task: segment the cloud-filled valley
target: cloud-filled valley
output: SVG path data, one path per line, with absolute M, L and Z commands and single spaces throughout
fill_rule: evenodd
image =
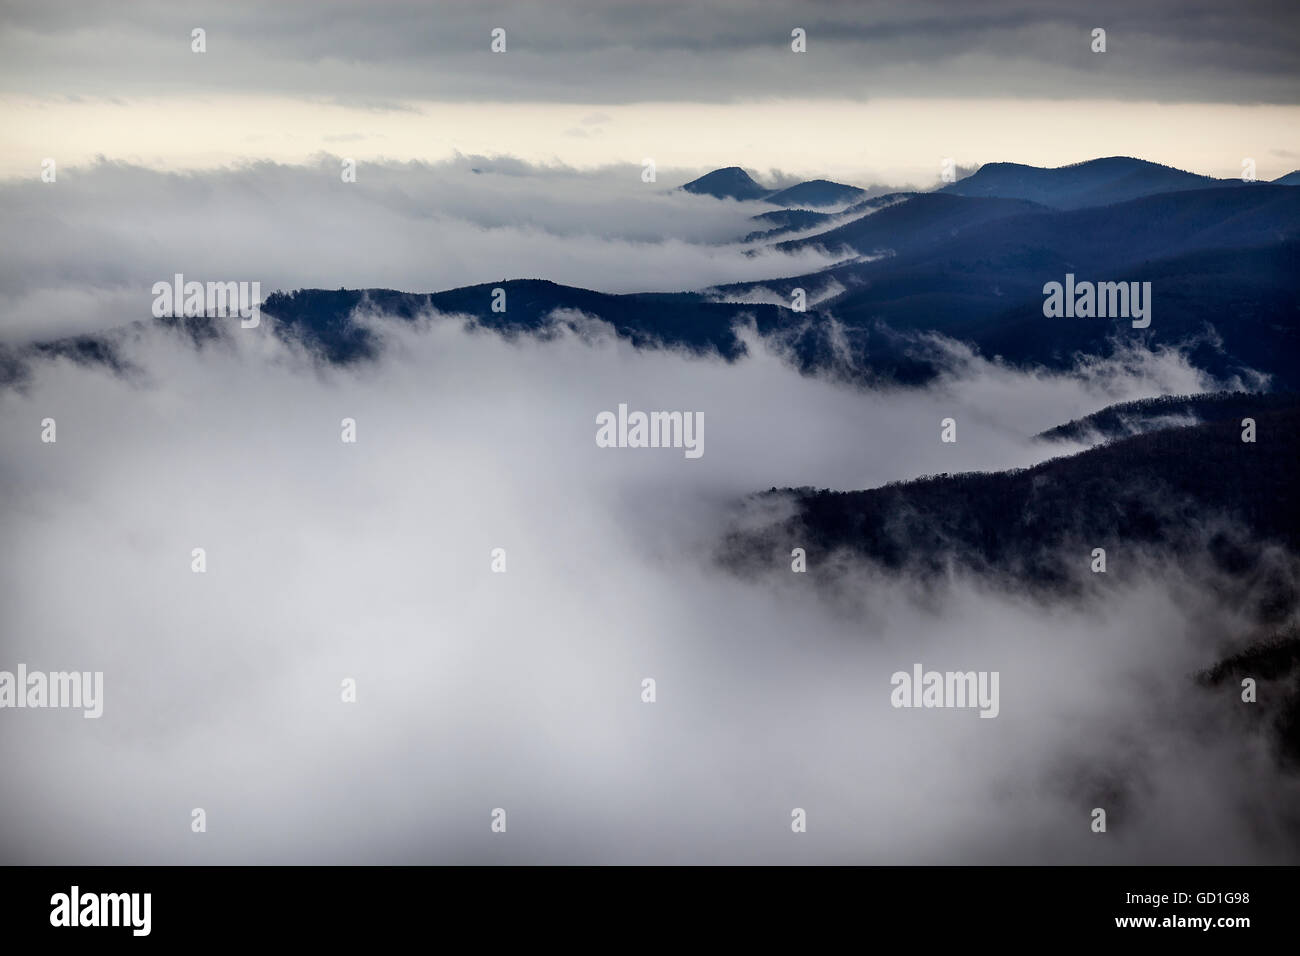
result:
M 0 777 L 0 860 L 18 863 L 759 863 L 1295 863 L 1300 850 L 1288 717 L 1298 705 L 1295 668 L 1262 675 L 1259 713 L 1244 712 L 1234 680 L 1295 623 L 1296 569 L 1285 510 L 1244 505 L 1254 525 L 1217 510 L 1222 496 L 1167 502 L 1145 472 L 1114 496 L 1099 476 L 1124 484 L 1129 453 L 1207 440 L 1236 455 L 1237 419 L 1252 411 L 1269 476 L 1293 445 L 1269 432 L 1288 412 L 1296 205 L 1286 185 L 1167 187 L 1169 170 L 1122 159 L 1123 199 L 1103 208 L 978 193 L 1007 185 L 994 168 L 956 188 L 818 216 L 753 219 L 778 208 L 676 190 L 693 172 L 663 169 L 647 184 L 634 164 L 586 171 L 468 155 L 440 163 L 362 163 L 355 184 L 341 181 L 339 156 L 301 167 L 267 162 L 178 174 L 112 160 L 60 171 L 58 184 L 0 183 L 0 594 L 3 667 L 104 671 L 104 717 L 16 709 L 0 720 L 0 757 L 21 772 Z M 1037 288 L 1072 269 L 1154 282 L 1159 305 L 1149 332 L 1120 321 L 1046 319 Z M 914 667 L 1000 674 L 997 715 L 892 705 L 891 676 Z M 254 329 L 231 317 L 153 318 L 153 283 L 186 279 L 261 283 L 265 307 Z M 1104 576 L 1088 571 L 1092 542 L 1034 531 L 1035 507 L 1124 510 L 1130 499 L 1182 523 L 1116 532 Z M 599 447 L 596 417 L 620 407 L 701 415 L 701 450 Z M 1015 560 L 981 562 L 1021 520 L 1037 563 L 1063 569 L 1047 588 Z M 830 535 L 816 521 L 820 489 L 851 493 Z M 1095 169 L 1040 171 L 1042 198 Z M 876 534 L 874 493 L 897 495 L 898 506 Z M 488 813 L 508 809 L 510 841 L 493 840 Z M 206 840 L 185 826 L 192 807 L 208 812 Z M 1095 807 L 1111 815 L 1104 840 L 1088 826 Z M 1001 522 L 988 487 L 1021 510 Z M 1233 392 L 1168 406 L 1143 399 Z M 807 810 L 807 833 L 791 833 L 791 808 Z M 356 703 L 340 703 L 340 681 L 356 680 Z M 792 573 L 794 548 L 807 550 L 807 573 Z M 1221 492 L 1233 470 L 1206 466 Z M 793 231 L 745 240 L 778 221 Z M 909 560 L 880 559 L 898 541 Z M 762 192 L 792 185 L 774 172 Z
M 745 495 L 770 486 L 870 487 L 923 473 L 1027 466 L 1049 454 L 1032 435 L 1099 406 L 1160 391 L 1151 378 L 1122 370 L 1095 378 L 1022 374 L 977 361 L 936 388 L 872 391 L 798 372 L 758 341 L 734 364 L 673 349 L 637 349 L 609 334 L 498 337 L 454 317 L 429 315 L 414 322 L 369 317 L 384 348 L 376 361 L 337 367 L 268 333 L 231 327 L 199 347 L 179 329 L 145 325 L 127 338 L 130 375 L 59 359 L 39 362 L 26 386 L 2 394 L 5 653 L 36 667 L 104 670 L 105 718 L 17 711 L 4 726 L 0 749 L 21 771 L 1 784 L 8 819 L 0 855 L 13 862 L 1060 862 L 1293 860 L 1295 779 L 1277 771 L 1266 735 L 1239 728 L 1190 678 L 1256 625 L 1196 594 L 1196 584 L 1155 562 L 1117 582 L 1104 601 L 1045 606 L 959 573 L 938 591 L 862 563 L 812 569 L 807 584 L 782 565 L 747 579 L 718 566 L 715 550 Z M 888 675 L 911 664 L 1002 672 L 1002 714 L 988 722 L 969 712 L 892 710 Z M 692 462 L 673 449 L 609 450 L 594 446 L 595 414 L 618 404 L 704 411 L 706 454 Z M 211 841 L 156 824 L 205 806 Z M 1111 842 L 1093 840 L 1086 812 L 1100 801 L 1115 806 Z M 491 843 L 487 810 L 509 808 L 511 843 Z M 954 446 L 938 442 L 939 420 L 952 414 L 968 429 Z M 808 809 L 808 841 L 789 840 L 792 806 Z M 357 679 L 358 704 L 338 704 L 340 678 Z M 39 421 L 58 420 L 58 444 L 39 444 Z M 357 444 L 339 443 L 342 418 L 357 420 Z M 494 547 L 507 549 L 508 573 L 488 571 Z M 191 574 L 190 550 L 206 548 L 208 572 Z M 653 707 L 637 696 L 647 675 L 659 685 Z
M 57 190 L 42 189 L 45 184 L 13 181 L 1 184 L 0 289 L 4 305 L 0 341 L 21 341 L 105 329 L 149 316 L 152 284 L 181 272 L 201 281 L 260 280 L 264 292 L 302 288 L 395 288 L 411 291 L 433 291 L 505 279 L 538 277 L 604 292 L 664 292 L 806 273 L 839 259 L 815 250 L 788 255 L 738 242 L 757 227 L 749 218 L 767 208 L 675 192 L 671 170 L 657 183 L 642 183 L 639 166 L 616 167 L 593 173 L 476 156 L 440 163 L 362 163 L 355 183 L 342 182 L 340 158 L 324 157 L 308 168 L 261 163 L 213 172 L 165 173 L 113 161 L 61 172 Z

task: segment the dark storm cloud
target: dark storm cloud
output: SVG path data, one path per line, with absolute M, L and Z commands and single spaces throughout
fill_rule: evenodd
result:
M 1295 103 L 1300 97 L 1300 48 L 1294 43 L 1300 7 L 1265 0 L 1228 6 L 1203 0 L 1158 0 L 1138 5 L 1122 0 L 1100 0 L 1089 4 L 1000 0 L 974 5 L 949 2 L 867 3 L 776 3 L 753 0 L 698 5 L 639 2 L 457 3 L 138 3 L 126 8 L 68 0 L 0 11 L 0 86 L 11 92 L 74 95 L 242 92 L 281 93 L 385 106 L 406 99 L 620 102 L 655 100 L 720 101 L 769 96 L 807 97 L 980 96 L 1150 99 L 1180 101 Z M 188 50 L 193 27 L 207 30 L 209 54 L 200 60 Z M 808 31 L 808 54 L 794 57 L 788 48 L 792 27 Z M 1108 30 L 1108 53 L 1092 54 L 1088 37 L 1095 26 Z M 489 31 L 507 29 L 508 55 L 489 53 Z

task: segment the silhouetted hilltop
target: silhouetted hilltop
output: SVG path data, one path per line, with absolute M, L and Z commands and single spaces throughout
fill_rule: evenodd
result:
M 802 182 L 764 197 L 764 201 L 778 205 L 790 207 L 830 207 L 844 205 L 864 196 L 866 191 L 860 188 L 821 179 Z
M 1154 194 L 1203 188 L 1245 185 L 1241 180 L 1221 180 L 1130 157 L 1106 157 L 1057 168 L 1045 168 L 1005 162 L 987 163 L 970 176 L 944 187 L 943 192 L 962 196 L 1018 198 L 1061 209 L 1071 209 L 1112 204 Z
M 771 191 L 754 180 L 742 168 L 734 166 L 715 170 L 685 184 L 681 188 L 687 192 L 721 199 L 754 200 L 767 196 Z

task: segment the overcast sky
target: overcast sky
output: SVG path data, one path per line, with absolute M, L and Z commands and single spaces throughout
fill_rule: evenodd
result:
M 1261 177 L 1271 178 L 1300 166 L 1300 49 L 1295 42 L 1300 13 L 1295 3 L 1126 2 L 838 3 L 713 2 L 706 5 L 638 2 L 456 3 L 133 3 L 129 7 L 57 1 L 0 7 L 0 175 L 29 175 L 49 155 L 73 166 L 99 154 L 161 167 L 208 166 L 259 158 L 296 162 L 324 149 L 361 158 L 440 159 L 455 152 L 500 154 L 583 167 L 655 158 L 662 166 L 710 168 L 730 164 L 836 175 L 856 182 L 932 180 L 945 156 L 964 164 L 1009 159 L 1053 166 L 1099 155 L 1132 154 L 1216 175 L 1239 175 L 1242 158 L 1255 158 Z M 807 53 L 792 53 L 789 34 L 796 26 L 807 31 Z M 490 31 L 506 30 L 506 53 L 490 53 Z M 205 29 L 207 53 L 191 53 L 191 30 Z M 1091 30 L 1106 29 L 1107 52 L 1091 52 Z

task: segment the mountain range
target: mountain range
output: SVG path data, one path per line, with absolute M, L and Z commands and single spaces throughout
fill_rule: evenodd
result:
M 735 239 L 776 254 L 818 248 L 832 253 L 839 262 L 820 271 L 673 293 L 610 294 L 523 277 L 432 293 L 386 290 L 306 290 L 273 293 L 262 305 L 280 334 L 301 337 L 331 361 L 353 361 L 371 354 L 370 334 L 349 317 L 362 302 L 408 317 L 428 308 L 467 314 L 487 328 L 534 332 L 559 309 L 598 316 L 635 344 L 681 346 L 734 359 L 745 351 L 734 326 L 751 320 L 762 336 L 777 336 L 795 364 L 806 370 L 833 368 L 841 376 L 866 382 L 926 383 L 942 370 L 946 357 L 935 354 L 933 333 L 961 343 L 975 354 L 1021 367 L 1061 370 L 1133 346 L 1184 349 L 1192 363 L 1230 386 L 1300 389 L 1300 302 L 1294 277 L 1300 272 L 1300 190 L 1287 185 L 1229 183 L 1134 159 L 1108 158 L 1056 170 L 992 163 L 960 182 L 932 192 L 892 192 L 861 197 L 838 212 L 784 207 L 755 213 L 754 230 Z M 1151 327 L 1134 330 L 1124 318 L 1045 318 L 1042 287 L 1069 274 L 1083 280 L 1152 283 Z M 0 353 L 0 377 L 20 376 L 24 351 L 112 362 L 112 334 L 51 341 Z M 693 191 L 772 196 L 738 167 L 727 167 L 685 185 Z M 849 196 L 835 184 L 816 179 L 775 193 L 817 199 Z M 502 314 L 491 309 L 493 288 L 506 289 L 510 308 Z M 805 290 L 807 311 L 792 310 L 797 288 Z
M 854 384 L 912 387 L 926 384 L 953 366 L 954 350 L 1030 371 L 1064 371 L 1132 350 L 1180 350 L 1187 361 L 1222 384 L 1223 390 L 1119 404 L 1047 430 L 1037 440 L 1094 446 L 1029 468 L 988 474 L 937 475 L 873 489 L 771 489 L 793 504 L 787 518 L 734 531 L 719 545 L 717 561 L 739 571 L 788 560 L 790 542 L 798 541 L 814 566 L 845 551 L 890 570 L 941 580 L 956 569 L 1059 597 L 1106 585 L 1103 578 L 1081 573 L 1094 546 L 1106 548 L 1115 573 L 1136 566 L 1149 548 L 1172 556 L 1257 623 L 1279 622 L 1300 607 L 1290 563 L 1300 561 L 1300 499 L 1294 487 L 1300 437 L 1300 171 L 1269 183 L 1220 180 L 1134 159 L 1112 157 L 1052 170 L 999 162 L 935 191 L 861 189 L 818 179 L 770 191 L 738 167 L 721 168 L 681 187 L 698 196 L 757 203 L 752 230 L 735 238 L 749 256 L 767 252 L 776 273 L 767 279 L 665 293 L 610 294 L 534 278 L 514 278 L 433 292 L 374 289 L 300 289 L 269 294 L 261 308 L 275 335 L 305 343 L 326 363 L 366 362 L 382 345 L 355 312 L 370 309 L 410 320 L 432 311 L 468 316 L 481 327 L 508 335 L 546 334 L 559 322 L 584 332 L 592 315 L 638 348 L 674 347 L 735 361 L 747 350 L 738 328 L 749 325 L 805 373 L 821 372 Z M 1070 276 L 1091 282 L 1150 283 L 1151 324 L 1136 330 L 1125 316 L 1065 319 L 1044 316 L 1043 286 Z M 56 356 L 128 372 L 120 330 L 0 350 L 0 382 L 20 382 L 32 358 Z M 1290 753 L 1300 755 L 1300 671 L 1294 634 L 1209 667 L 1203 681 L 1214 685 L 1257 658 L 1275 663 L 1289 695 L 1277 719 Z M 835 264 L 814 272 L 779 274 L 784 255 L 812 249 L 831 253 Z M 153 319 L 180 326 L 201 343 L 224 333 L 212 319 Z M 1242 441 L 1244 419 L 1253 420 L 1257 441 Z M 507 311 L 493 311 L 497 289 L 506 292 Z M 808 308 L 793 308 L 801 289 Z
M 1225 180 L 1191 173 L 1171 167 L 1124 157 L 1109 157 L 1057 168 L 1043 168 L 1004 162 L 985 164 L 970 176 L 944 187 L 945 192 L 963 196 L 1017 198 L 1029 200 L 1060 209 L 1072 209 L 1110 204 L 1159 193 L 1247 185 L 1241 179 Z
M 1112 157 L 1052 170 L 997 162 L 937 191 L 878 193 L 816 179 L 776 191 L 764 189 L 738 166 L 716 170 L 681 187 L 692 193 L 788 203 L 850 202 L 838 211 L 784 207 L 755 212 L 753 230 L 735 240 L 775 254 L 818 248 L 835 255 L 837 263 L 819 271 L 673 293 L 610 294 L 523 277 L 432 293 L 388 290 L 303 290 L 273 293 L 262 306 L 280 334 L 302 338 L 330 361 L 355 361 L 373 353 L 370 334 L 349 317 L 363 303 L 408 317 L 429 308 L 471 315 L 485 327 L 514 332 L 539 330 L 561 309 L 598 316 L 635 344 L 681 346 L 734 359 L 744 353 L 735 325 L 751 321 L 762 336 L 774 337 L 802 370 L 828 369 L 862 382 L 926 383 L 942 370 L 947 357 L 934 349 L 935 333 L 964 345 L 976 355 L 1022 367 L 1061 370 L 1133 346 L 1183 349 L 1192 363 L 1232 387 L 1300 389 L 1300 302 L 1294 277 L 1300 273 L 1300 193 L 1291 174 L 1272 184 L 1218 180 L 1135 159 Z M 1045 318 L 1042 288 L 1069 274 L 1081 280 L 1152 283 L 1151 327 L 1134 330 L 1125 318 Z M 0 377 L 20 376 L 24 354 L 65 354 L 81 360 L 113 362 L 113 335 L 101 333 L 0 352 Z M 502 314 L 491 308 L 494 288 L 506 290 L 510 309 Z M 792 309 L 798 288 L 805 292 L 807 311 Z M 201 334 L 201 320 L 181 320 Z
M 758 183 L 743 168 L 734 166 L 715 170 L 680 187 L 687 192 L 719 199 L 758 200 L 784 207 L 826 207 L 843 206 L 868 194 L 867 190 L 822 179 L 806 181 L 778 190 L 771 190 Z

